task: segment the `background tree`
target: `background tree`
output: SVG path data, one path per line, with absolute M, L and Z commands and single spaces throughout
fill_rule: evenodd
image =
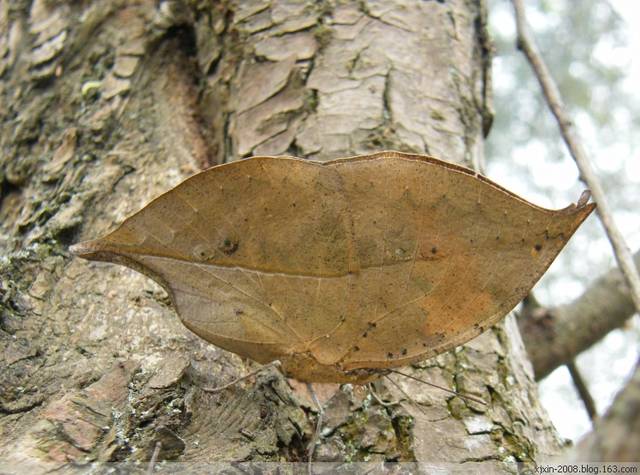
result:
M 570 110 L 605 188 L 616 219 L 633 250 L 639 246 L 635 204 L 639 199 L 635 157 L 638 103 L 633 86 L 633 47 L 629 43 L 630 29 L 624 24 L 634 22 L 631 10 L 622 18 L 609 2 L 596 1 L 560 2 L 527 2 L 528 18 L 540 50 Z M 611 249 L 597 220 L 588 220 L 535 289 L 535 297 L 525 301 L 521 329 L 538 378 L 567 363 L 580 368 L 601 413 L 607 408 L 637 359 L 638 335 L 637 319 L 629 320 L 635 313 L 625 285 L 618 272 L 613 270 L 595 281 L 589 282 L 613 264 Z M 489 175 L 506 183 L 534 201 L 549 204 L 569 199 L 585 186 L 578 181 L 577 169 L 568 154 L 526 59 L 515 47 L 515 27 L 510 2 L 491 2 L 491 23 L 497 51 L 495 66 L 496 120 L 487 144 Z M 564 435 L 576 437 L 588 430 L 589 422 L 571 390 L 568 373 L 557 372 L 541 384 L 542 394 Z M 611 331 L 625 325 L 626 331 L 614 332 L 601 341 Z M 596 343 L 592 351 L 582 352 Z
M 0 458 L 11 466 L 33 464 L 48 469 L 90 461 L 147 461 L 158 447 L 157 460 L 176 459 L 189 464 L 252 460 L 304 460 L 314 421 L 313 407 L 302 392 L 294 393 L 278 373 L 266 373 L 254 385 L 238 386 L 218 394 L 207 394 L 201 387 L 221 384 L 244 372 L 249 363 L 201 341 L 181 326 L 160 287 L 129 270 L 69 259 L 68 244 L 102 234 L 162 192 L 203 167 L 256 154 L 291 154 L 320 160 L 389 148 L 430 154 L 470 165 L 482 163 L 483 136 L 491 125 L 489 45 L 484 1 L 303 2 L 299 1 L 186 2 L 48 2 L 0 2 L 0 106 L 5 112 L 0 130 L 2 199 L 0 211 L 2 262 L 0 339 L 3 347 L 0 405 Z M 463 464 L 468 469 L 505 471 L 561 449 L 556 434 L 539 404 L 530 367 L 514 321 L 510 318 L 467 345 L 410 369 L 423 378 L 490 400 L 489 407 L 467 402 L 405 379 L 396 381 L 421 404 L 380 405 L 362 388 L 343 388 L 327 404 L 327 418 L 316 460 L 418 461 Z M 404 398 L 395 386 L 377 388 L 384 397 Z

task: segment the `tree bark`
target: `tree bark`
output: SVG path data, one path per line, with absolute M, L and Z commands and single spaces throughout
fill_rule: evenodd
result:
M 618 268 L 613 268 L 597 279 L 573 302 L 553 308 L 544 308 L 532 301 L 525 305 L 522 313 L 517 320 L 528 353 L 533 364 L 536 380 L 542 379 L 558 367 L 570 363 L 574 358 L 597 342 L 612 330 L 619 328 L 631 317 L 635 314 L 635 308 L 628 289 Z M 640 267 L 640 252 L 633 255 L 635 266 Z
M 195 337 L 180 324 L 163 291 L 150 280 L 125 268 L 70 259 L 66 248 L 71 243 L 101 235 L 156 196 L 203 167 L 257 154 L 290 154 L 321 160 L 384 149 L 425 153 L 468 165 L 482 163 L 483 133 L 490 127 L 490 53 L 484 1 L 304 2 L 300 0 L 251 0 L 234 2 L 142 1 L 35 2 L 0 2 L 0 96 L 5 113 L 0 134 L 2 261 L 0 340 L 3 348 L 0 405 L 0 458 L 10 468 L 33 466 L 36 471 L 53 470 L 80 463 L 149 461 L 178 460 L 192 467 L 219 462 L 304 460 L 315 419 L 313 405 L 274 370 L 260 374 L 253 385 L 238 385 L 218 394 L 207 394 L 201 387 L 221 385 L 246 371 L 248 363 Z M 519 461 L 531 466 L 538 457 L 556 453 L 561 445 L 538 399 L 531 368 L 512 317 L 470 343 L 405 371 L 489 401 L 488 407 L 451 396 L 411 380 L 392 377 L 420 406 L 407 402 L 396 386 L 378 383 L 378 394 L 403 401 L 390 407 L 375 402 L 366 388 L 344 386 L 329 401 L 316 460 L 463 464 L 468 471 L 509 472 Z

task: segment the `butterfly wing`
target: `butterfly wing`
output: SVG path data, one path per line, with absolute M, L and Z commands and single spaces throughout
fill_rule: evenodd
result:
M 372 378 L 376 370 L 398 366 L 436 354 L 468 340 L 499 320 L 528 293 L 594 205 L 585 205 L 554 211 L 539 208 L 464 168 L 424 156 L 387 152 L 322 163 L 282 157 L 257 157 L 214 167 L 190 178 L 146 206 L 106 237 L 74 246 L 74 251 L 83 257 L 125 264 L 154 278 L 168 291 L 184 324 L 195 333 L 218 346 L 264 363 L 280 358 L 289 375 L 307 381 L 361 382 Z
M 360 267 L 358 292 L 354 295 L 360 328 L 336 332 L 332 340 L 350 342 L 351 349 L 339 360 L 344 369 L 395 367 L 432 356 L 470 340 L 501 319 L 529 292 L 595 205 L 585 204 L 555 211 L 540 208 L 465 168 L 421 156 L 386 152 L 375 155 L 331 162 L 326 165 L 338 170 L 343 179 L 356 237 L 356 254 Z

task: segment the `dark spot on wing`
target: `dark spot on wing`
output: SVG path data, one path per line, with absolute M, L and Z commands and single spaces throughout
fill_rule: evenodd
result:
M 231 255 L 231 254 L 235 253 L 238 248 L 239 244 L 236 240 L 229 238 L 225 238 L 221 244 L 219 245 L 219 249 L 224 253 L 227 255 Z

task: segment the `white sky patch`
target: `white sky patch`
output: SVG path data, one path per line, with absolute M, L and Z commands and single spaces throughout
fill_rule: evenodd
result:
M 626 32 L 628 40 L 628 44 L 626 48 L 619 48 L 609 51 L 605 59 L 611 57 L 614 62 L 620 61 L 623 63 L 628 62 L 628 73 L 625 82 L 628 91 L 638 98 L 637 87 L 640 78 L 640 58 L 638 53 L 640 50 L 640 5 L 637 1 L 621 0 L 609 0 L 610 3 L 624 20 L 627 26 Z
M 519 149 L 512 163 L 489 162 L 489 177 L 535 204 L 551 208 L 560 208 L 569 204 L 557 199 L 563 196 L 575 201 L 586 186 L 578 181 L 579 175 L 576 165 L 569 157 L 559 161 L 552 157 L 542 143 L 533 140 Z M 568 246 L 580 251 L 571 254 L 589 256 L 579 262 L 569 260 L 561 254 L 533 291 L 544 306 L 567 303 L 582 294 L 585 288 L 584 276 L 594 279 L 599 272 L 592 268 L 593 264 L 614 265 L 611 247 L 594 213 L 569 242 Z M 636 315 L 625 331 L 619 330 L 612 332 L 591 348 L 578 356 L 577 363 L 587 381 L 600 414 L 604 413 L 619 390 L 623 387 L 639 356 L 640 320 Z M 603 177 L 609 174 L 625 181 L 615 188 L 606 190 L 612 202 L 621 193 L 636 192 L 640 179 L 640 136 L 637 129 L 616 130 L 614 142 L 605 147 L 599 137 L 601 133 L 589 117 L 578 115 L 574 119 L 578 133 L 598 174 Z M 640 104 L 640 3 L 627 0 L 608 0 L 625 22 L 626 45 L 616 45 L 613 40 L 603 39 L 593 51 L 594 61 L 626 70 L 623 88 L 631 103 Z M 562 366 L 539 384 L 541 398 L 561 436 L 576 440 L 589 431 L 591 426 L 582 402 L 578 397 L 567 369 Z M 614 217 L 630 248 L 634 251 L 640 248 L 640 209 L 615 209 Z M 491 12 L 491 24 L 502 32 L 515 37 L 513 10 L 508 2 L 497 2 Z M 538 10 L 536 2 L 528 1 L 527 6 L 528 21 L 539 36 L 559 25 L 553 23 L 553 15 L 546 15 Z M 510 88 L 516 79 L 506 72 L 505 57 L 494 58 L 493 68 L 495 89 Z M 628 104 L 610 104 L 616 119 L 622 124 L 633 124 Z M 595 99 L 606 97 L 606 86 L 598 85 L 592 92 Z M 580 76 L 581 65 L 573 64 L 567 67 Z M 528 174 L 520 174 L 522 168 L 513 165 L 524 165 Z M 553 1 L 547 6 L 553 9 Z M 538 118 L 523 118 L 530 121 Z

